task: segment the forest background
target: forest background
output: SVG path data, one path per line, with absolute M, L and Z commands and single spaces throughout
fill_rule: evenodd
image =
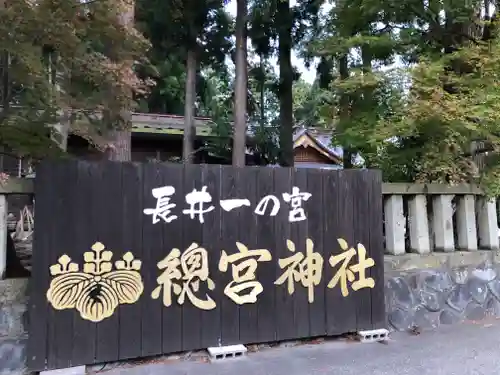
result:
M 5 150 L 36 159 L 65 152 L 65 140 L 70 132 L 81 135 L 105 151 L 109 159 L 130 160 L 131 111 L 184 115 L 183 163 L 192 163 L 194 116 L 211 117 L 214 137 L 207 139 L 205 147 L 239 167 L 245 164 L 245 149 L 258 153 L 265 164 L 293 165 L 293 135 L 297 128 L 316 128 L 331 136 L 331 144 L 343 147 L 343 168 L 381 168 L 385 181 L 403 182 L 481 183 L 491 194 L 500 194 L 500 50 L 495 0 L 235 0 L 231 2 L 220 0 L 0 0 L 0 144 Z M 55 137 L 53 124 L 61 125 Z

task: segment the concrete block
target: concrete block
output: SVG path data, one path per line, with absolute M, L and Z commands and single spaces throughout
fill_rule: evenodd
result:
M 44 371 L 40 372 L 40 375 L 84 375 L 86 372 L 86 367 L 84 366 L 80 366 L 76 367 L 61 369 Z
M 247 348 L 241 344 L 237 344 L 239 345 L 235 345 L 216 347 L 211 347 L 207 349 L 210 357 L 210 361 L 213 362 L 222 360 L 227 359 L 236 358 L 244 356 L 247 352 Z
M 389 331 L 386 329 L 377 329 L 375 330 L 371 330 L 359 331 L 357 336 L 360 342 L 365 343 L 378 342 L 385 341 L 389 340 Z

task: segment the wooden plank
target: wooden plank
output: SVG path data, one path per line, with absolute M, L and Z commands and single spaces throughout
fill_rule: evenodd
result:
M 281 202 L 281 207 L 278 213 L 275 217 L 275 244 L 276 254 L 274 258 L 275 273 L 278 277 L 282 272 L 277 260 L 281 258 L 285 258 L 289 256 L 290 252 L 287 247 L 287 240 L 290 239 L 291 231 L 291 226 L 289 222 L 289 217 L 290 205 L 284 202 L 282 198 L 284 193 L 290 193 L 292 184 L 293 169 L 289 168 L 274 168 L 274 193 Z M 275 304 L 276 308 L 276 335 L 278 341 L 289 340 L 295 338 L 294 315 L 294 297 L 289 295 L 286 286 L 276 286 L 275 292 L 276 300 Z
M 121 216 L 116 216 L 115 219 L 121 226 L 121 233 L 116 240 L 120 239 L 120 247 L 116 248 L 115 261 L 119 260 L 124 253 L 131 252 L 135 259 L 142 261 L 142 224 L 143 220 L 142 167 L 140 164 L 122 163 L 121 174 L 122 187 L 121 200 L 122 205 L 121 210 Z M 139 323 L 141 320 L 141 307 L 142 299 L 151 298 L 146 289 L 137 303 L 133 304 L 123 305 L 119 306 L 119 359 L 124 359 L 140 357 L 141 353 L 141 326 Z M 154 266 L 143 264 L 140 271 L 143 276 L 145 272 L 154 272 Z
M 356 208 L 355 203 L 358 198 L 354 193 L 353 175 L 357 171 L 350 170 L 338 171 L 339 184 L 338 197 L 337 195 L 339 209 L 336 214 L 332 210 L 332 215 L 336 216 L 338 221 L 338 232 L 336 239 L 341 238 L 345 240 L 349 249 L 355 245 L 355 235 L 354 231 L 355 211 Z M 339 302 L 337 306 L 338 312 L 338 323 L 339 333 L 352 332 L 356 331 L 357 326 L 356 305 L 355 295 L 352 290 L 351 283 L 347 278 L 346 284 L 345 282 L 347 294 L 341 293 Z M 345 254 L 345 250 L 342 249 L 338 241 L 332 241 L 332 253 L 336 255 Z M 330 266 L 332 278 L 340 269 L 344 268 L 344 260 L 340 260 L 335 266 Z M 342 290 L 341 277 L 335 288 L 339 294 Z M 353 258 L 348 266 L 352 264 Z
M 368 178 L 369 171 L 350 171 L 353 196 L 355 197 L 354 202 L 353 218 L 354 240 L 350 245 L 356 249 L 358 254 L 350 261 L 350 267 L 360 262 L 359 254 L 361 244 L 368 252 L 367 257 L 369 256 L 370 234 L 370 218 L 369 191 L 371 187 Z M 356 291 L 352 287 L 352 282 L 349 287 L 356 304 L 357 330 L 367 330 L 372 329 L 371 318 L 371 288 L 362 288 Z M 365 269 L 365 277 L 370 279 L 373 267 Z M 359 280 L 361 274 L 354 272 L 355 280 Z
M 182 332 L 183 350 L 192 350 L 201 348 L 201 312 L 199 308 L 194 305 L 190 299 L 186 297 L 182 309 L 183 316 L 182 321 Z M 203 242 L 203 223 L 200 222 L 202 216 L 204 221 L 211 220 L 213 212 L 203 213 L 197 214 L 201 210 L 205 210 L 214 204 L 213 200 L 209 203 L 203 203 L 201 208 L 197 205 L 193 206 L 194 212 L 193 218 L 188 214 L 182 214 L 183 225 L 183 246 L 181 251 L 186 251 L 191 245 L 195 244 L 205 249 Z M 188 210 L 192 207 L 187 203 L 188 195 L 196 191 L 201 191 L 204 186 L 203 177 L 199 165 L 184 165 L 184 179 L 183 196 L 186 198 L 181 210 Z M 200 287 L 196 294 L 197 297 L 204 300 L 207 293 L 205 283 L 200 282 Z M 211 195 L 213 193 L 206 191 Z
M 46 298 L 46 291 L 49 287 L 50 283 L 50 275 L 47 268 L 51 261 L 51 239 L 49 233 L 52 222 L 51 220 L 56 199 L 56 193 L 53 187 L 52 173 L 51 164 L 47 161 L 43 161 L 37 168 L 38 172 L 35 182 L 35 189 L 37 200 L 36 204 L 37 216 L 37 223 L 34 235 L 32 262 L 33 265 L 30 283 L 29 314 L 29 319 L 30 325 L 27 352 L 27 365 L 30 371 L 40 371 L 45 369 L 48 346 L 47 348 L 47 342 L 49 311 L 49 305 Z
M 262 294 L 261 292 L 257 297 L 257 302 L 240 305 L 239 313 L 240 323 L 240 343 L 255 343 L 258 339 L 258 304 Z M 250 207 L 243 206 L 233 211 L 238 211 L 239 225 L 240 224 L 238 241 L 246 245 L 250 250 L 263 249 L 262 245 L 258 242 L 257 231 L 257 218 Z M 257 187 L 257 168 L 248 167 L 239 169 L 239 174 L 237 183 L 240 199 L 247 199 L 251 202 L 256 201 Z M 263 268 L 267 262 L 261 262 L 257 261 L 257 268 L 255 272 L 256 281 L 260 282 L 263 272 Z M 252 289 L 246 289 L 242 293 L 249 293 Z M 258 260 L 255 256 L 250 258 Z M 247 260 L 243 259 L 240 262 Z
M 314 302 L 309 305 L 309 314 L 310 336 L 322 336 L 326 335 L 326 316 L 325 312 L 326 306 L 326 286 L 330 277 L 328 261 L 329 253 L 325 249 L 323 244 L 324 232 L 324 218 L 330 213 L 326 213 L 324 208 L 325 198 L 323 191 L 323 177 L 327 173 L 320 170 L 309 170 L 307 178 L 307 187 L 306 191 L 313 192 L 312 202 L 308 206 L 308 222 L 308 237 L 314 242 L 314 252 L 318 253 L 323 260 L 323 264 L 321 268 L 321 279 L 320 284 L 314 287 Z
M 0 278 L 7 278 L 7 254 L 10 241 L 10 238 L 8 242 L 9 230 L 17 228 L 17 222 L 12 223 L 15 225 L 10 224 L 13 221 L 17 219 L 8 218 L 9 204 L 6 196 L 0 194 L 0 219 L 1 217 L 0 226 Z M 24 219 L 22 224 L 24 229 L 25 226 Z
M 271 201 L 262 215 L 254 212 L 261 200 L 270 195 L 275 195 L 274 186 L 274 173 L 272 168 L 258 168 L 257 183 L 257 198 L 252 204 L 252 212 L 255 216 L 258 224 L 256 236 L 257 243 L 260 248 L 268 249 L 271 253 L 273 260 L 265 264 L 260 265 L 262 272 L 259 273 L 259 280 L 263 287 L 264 291 L 259 297 L 259 301 L 257 305 L 258 324 L 257 331 L 259 342 L 270 342 L 276 340 L 276 327 L 275 298 L 276 288 L 281 287 L 274 284 L 275 280 L 277 279 L 275 262 L 277 262 L 276 251 L 276 240 L 274 230 L 274 225 L 276 217 L 271 216 L 273 205 Z
M 174 187 L 176 192 L 172 197 L 171 202 L 176 205 L 171 210 L 178 218 L 168 223 L 162 222 L 156 224 L 162 227 L 163 246 L 156 251 L 156 262 L 167 256 L 173 248 L 183 249 L 184 246 L 182 237 L 183 223 L 182 210 L 185 204 L 184 198 L 183 179 L 183 166 L 170 164 L 161 166 L 160 170 L 162 182 L 162 186 L 170 186 Z M 162 308 L 162 349 L 163 353 L 168 353 L 182 350 L 182 306 L 175 302 L 169 307 L 164 306 L 162 301 L 158 300 Z M 173 301 L 176 301 L 175 295 L 172 295 Z M 154 270 L 155 273 L 164 271 Z M 151 298 L 148 294 L 146 298 Z
M 296 212 L 303 212 L 304 219 L 290 224 L 290 240 L 295 244 L 295 253 L 289 252 L 288 257 L 293 256 L 299 253 L 303 254 L 303 259 L 300 263 L 307 262 L 307 253 L 308 223 L 311 219 L 308 216 L 309 208 L 316 204 L 321 204 L 321 196 L 316 193 L 316 187 L 309 191 L 307 184 L 308 174 L 308 170 L 304 169 L 295 169 L 293 176 L 293 183 L 287 192 L 292 195 L 292 199 L 301 199 L 301 210 Z M 294 318 L 295 338 L 305 338 L 310 336 L 309 315 L 308 289 L 303 286 L 300 280 L 294 280 L 294 292 L 291 296 L 293 299 L 293 312 Z M 298 192 L 301 196 L 295 198 L 293 192 L 294 187 L 299 188 Z M 306 200 L 302 198 L 302 194 L 308 194 L 312 195 Z M 288 204 L 288 210 L 292 210 L 292 201 Z M 303 270 L 307 273 L 307 265 Z M 297 218 L 303 215 L 297 214 Z M 298 271 L 300 269 L 294 268 Z
M 221 238 L 221 219 L 225 212 L 221 208 L 219 201 L 221 198 L 221 182 L 220 177 L 221 171 L 221 167 L 217 165 L 203 165 L 204 182 L 207 187 L 207 191 L 211 193 L 215 209 L 209 213 L 210 217 L 203 225 L 203 245 L 206 249 L 208 253 L 209 270 L 209 276 L 215 284 L 215 289 L 209 291 L 209 295 L 216 301 L 217 305 L 216 309 L 201 312 L 201 317 L 202 321 L 201 328 L 201 347 L 206 348 L 219 345 L 221 338 L 221 301 L 223 297 L 223 291 L 224 285 L 222 285 L 218 264 L 220 256 L 222 243 Z
M 51 227 L 48 234 L 51 238 L 51 247 L 50 251 L 52 264 L 56 264 L 60 256 L 67 254 L 73 261 L 81 262 L 81 258 L 76 252 L 74 246 L 74 227 L 79 225 L 80 218 L 74 214 L 74 208 L 71 207 L 77 195 L 72 192 L 76 188 L 77 170 L 72 162 L 62 161 L 53 165 L 52 168 L 54 178 L 53 182 L 54 186 L 58 186 L 57 193 L 57 198 L 50 217 Z M 49 335 L 49 351 L 46 365 L 50 368 L 64 368 L 71 367 L 73 336 L 73 319 L 75 312 L 70 310 L 57 311 L 52 310 L 50 323 L 51 331 Z
M 372 325 L 374 329 L 382 328 L 386 327 L 385 301 L 384 290 L 384 254 L 382 220 L 382 199 L 381 195 L 382 179 L 381 171 L 371 171 L 368 180 L 370 185 L 368 198 L 369 208 L 369 229 L 370 227 L 369 254 L 374 261 L 375 265 L 372 270 L 371 275 L 375 281 L 375 286 L 371 293 L 371 315 Z
M 48 314 L 48 320 L 47 337 L 45 338 L 47 341 L 47 349 L 46 364 L 47 368 L 55 368 L 57 357 L 57 343 L 55 342 L 57 338 L 57 322 L 56 315 L 58 312 L 51 307 Z M 52 216 L 57 215 L 59 210 L 61 197 L 58 193 L 53 202 L 51 209 L 50 225 L 47 229 L 46 235 L 49 237 L 50 245 L 48 250 L 49 254 L 48 263 L 49 266 L 56 263 L 60 255 L 58 253 L 58 249 L 56 249 L 58 237 L 57 229 L 57 221 L 51 219 L 59 216 Z M 60 184 L 62 180 L 60 173 L 60 169 L 55 162 L 51 167 L 50 174 L 53 184 Z
M 337 239 L 342 238 L 348 242 L 352 242 L 353 232 L 352 228 L 353 206 L 351 191 L 350 190 L 351 186 L 344 172 L 333 171 L 327 173 L 324 177 L 323 181 L 324 203 L 323 207 L 326 214 L 324 218 L 324 238 L 323 238 L 325 270 L 324 275 L 324 281 L 327 286 L 325 298 L 326 298 L 326 321 L 327 335 L 338 335 L 356 328 L 356 314 L 355 305 L 350 302 L 352 301 L 342 295 L 340 281 L 336 285 L 329 289 L 328 285 L 341 266 L 338 264 L 333 268 L 330 263 L 330 257 L 340 255 L 342 252 L 339 245 Z
M 230 298 L 224 295 L 220 303 L 221 313 L 221 345 L 228 345 L 240 343 L 239 338 L 240 321 L 239 318 L 239 306 L 233 302 Z M 238 220 L 239 210 L 228 212 L 223 212 L 221 224 L 221 231 L 222 249 L 228 254 L 232 254 L 237 251 L 236 247 L 236 243 L 239 239 L 239 225 Z M 241 196 L 237 186 L 238 169 L 226 166 L 221 167 L 221 198 L 225 199 L 238 198 Z M 220 283 L 218 287 L 224 289 L 232 280 L 231 270 L 229 267 L 226 272 L 220 272 Z
M 74 261 L 80 264 L 80 270 L 84 260 L 84 253 L 90 251 L 93 243 L 92 223 L 95 218 L 91 216 L 93 212 L 98 212 L 98 205 L 97 196 L 93 194 L 92 190 L 93 184 L 93 178 L 95 171 L 95 165 L 84 161 L 79 161 L 76 166 L 78 173 L 77 181 L 78 191 L 78 196 L 74 203 L 73 213 L 79 216 L 78 221 L 74 223 L 75 227 L 75 235 L 73 244 L 76 257 Z M 81 318 L 78 312 L 74 311 L 73 334 L 73 343 L 72 362 L 73 366 L 85 364 L 93 363 L 95 359 L 96 349 L 96 324 L 90 321 Z
M 142 341 L 141 348 L 142 356 L 151 356 L 161 354 L 162 350 L 162 342 L 163 334 L 161 326 L 162 322 L 162 315 L 164 307 L 162 299 L 154 300 L 151 296 L 152 291 L 157 287 L 157 279 L 162 272 L 155 266 L 167 255 L 164 251 L 162 230 L 164 225 L 169 225 L 160 218 L 158 222 L 153 225 L 153 219 L 151 215 L 143 215 L 143 241 L 142 260 L 150 272 L 145 269 L 142 273 L 145 290 L 145 294 L 141 300 L 141 333 Z M 152 189 L 158 188 L 163 186 L 162 175 L 162 168 L 156 164 L 152 163 L 143 165 L 143 205 L 144 209 L 155 208 L 157 204 L 157 200 L 152 196 Z
M 123 191 L 122 186 L 122 163 L 106 161 L 96 164 L 96 169 L 100 170 L 93 181 L 93 192 L 96 196 L 97 204 L 96 208 L 97 210 L 95 220 L 93 223 L 97 235 L 96 240 L 102 243 L 105 247 L 105 249 L 113 252 L 113 261 L 120 259 L 123 254 L 122 239 L 122 224 L 123 210 L 122 195 Z M 97 324 L 96 363 L 112 362 L 119 359 L 119 337 L 120 327 L 119 314 L 116 309 L 112 316 L 101 321 Z

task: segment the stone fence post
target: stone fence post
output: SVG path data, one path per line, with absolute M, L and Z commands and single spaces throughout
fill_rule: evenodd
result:
M 388 183 L 383 185 L 385 238 L 386 253 L 392 255 L 402 255 L 408 252 L 426 254 L 434 251 L 439 252 L 490 250 L 499 250 L 499 235 L 496 200 L 487 198 L 477 186 L 465 184 L 459 185 Z

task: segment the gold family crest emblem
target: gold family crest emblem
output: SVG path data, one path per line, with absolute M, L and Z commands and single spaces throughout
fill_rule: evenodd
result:
M 65 254 L 58 259 L 58 263 L 50 266 L 50 273 L 53 278 L 46 295 L 49 302 L 55 310 L 76 309 L 82 318 L 94 322 L 99 322 L 113 315 L 116 308 L 121 304 L 132 304 L 137 302 L 144 290 L 144 286 L 140 272 L 141 266 L 141 261 L 135 258 L 131 252 L 124 254 L 122 259 L 115 262 L 113 271 L 112 261 L 113 253 L 106 249 L 102 243 L 97 242 L 91 247 L 92 251 L 84 252 L 83 272 L 79 270 L 79 265 L 73 262 L 69 256 Z

